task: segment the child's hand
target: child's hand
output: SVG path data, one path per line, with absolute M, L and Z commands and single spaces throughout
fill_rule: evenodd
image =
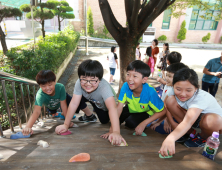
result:
M 166 120 L 164 120 L 164 128 L 165 132 L 170 133 L 172 129 L 171 128 L 171 124 Z
M 146 126 L 146 123 L 145 125 L 142 121 L 136 128 L 135 130 L 136 134 L 137 135 L 141 135 L 144 130 Z
M 101 137 L 105 139 L 107 139 L 111 133 L 109 132 L 107 133 L 106 133 L 100 136 Z
M 68 129 L 69 128 L 65 125 L 60 125 L 56 127 L 55 131 L 58 135 L 59 134 L 66 132 Z
M 157 81 L 160 82 L 161 78 L 159 77 L 157 77 Z
M 114 132 L 110 134 L 108 140 L 111 142 L 109 143 L 113 142 L 113 145 L 119 145 L 122 143 L 120 142 L 124 142 L 125 146 L 126 145 L 126 141 L 124 139 L 119 133 L 115 132 Z
M 175 141 L 171 140 L 170 138 L 166 138 L 162 144 L 162 145 L 159 152 L 162 156 L 168 156 L 168 152 L 169 150 L 169 155 L 171 155 L 175 154 Z
M 158 122 L 156 121 L 152 123 L 150 127 L 152 130 L 156 130 L 154 129 L 159 126 L 161 123 L 162 122 Z
M 23 135 L 26 136 L 30 134 L 33 134 L 33 132 L 32 128 L 26 127 L 22 130 Z

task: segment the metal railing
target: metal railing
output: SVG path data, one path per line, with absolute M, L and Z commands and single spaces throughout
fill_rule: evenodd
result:
M 14 131 L 12 120 L 12 117 L 8 100 L 6 84 L 11 84 L 12 92 L 13 92 L 14 106 L 18 120 L 18 124 L 20 129 L 22 129 L 22 122 L 21 118 L 24 114 L 26 123 L 27 123 L 28 119 L 28 115 L 31 115 L 32 111 L 32 103 L 36 102 L 35 101 L 35 95 L 39 88 L 39 86 L 35 81 L 21 77 L 13 75 L 8 73 L 2 72 L 0 70 L 0 79 L 2 87 L 2 90 L 4 98 L 6 108 L 9 124 L 10 129 L 12 133 L 16 133 Z M 21 100 L 21 104 L 24 111 L 23 113 L 19 113 L 22 111 L 19 112 L 19 107 L 17 101 L 16 89 L 18 92 L 20 89 L 21 97 L 20 95 Z M 0 138 L 6 137 L 3 134 L 2 126 L 0 120 Z M 32 102 L 30 94 L 31 90 L 30 87 L 32 87 L 33 97 Z M 4 117 L 3 113 L 0 113 L 0 117 L 1 117 L 3 121 L 3 118 Z M 46 117 L 45 106 L 44 109 L 44 117 Z M 26 96 L 25 95 L 24 87 L 25 85 L 26 92 Z M 41 119 L 43 118 L 42 111 L 41 113 Z M 28 110 L 26 107 L 27 103 L 28 105 Z M 27 99 L 25 98 L 26 97 L 27 97 Z M 29 114 L 28 112 L 29 109 Z

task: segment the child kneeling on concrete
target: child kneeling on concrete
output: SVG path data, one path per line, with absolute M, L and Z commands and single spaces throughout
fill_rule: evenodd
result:
M 198 80 L 198 76 L 194 70 L 187 68 L 183 68 L 175 73 L 173 79 L 173 84 L 175 96 L 169 96 L 166 102 L 167 109 L 169 110 L 167 117 L 175 117 L 176 122 L 171 119 L 170 123 L 175 127 L 174 131 L 165 139 L 159 152 L 163 156 L 168 156 L 168 152 L 170 155 L 175 154 L 175 141 L 183 136 L 190 133 L 190 128 L 200 128 L 201 133 L 197 133 L 193 139 L 189 138 L 185 141 L 184 145 L 188 147 L 204 147 L 207 138 L 214 132 L 218 132 L 222 135 L 222 109 L 215 98 L 209 93 L 199 89 Z
M 116 145 L 120 145 L 122 141 L 126 144 L 125 140 L 124 140 L 120 134 L 120 128 L 118 115 L 117 111 L 117 107 L 115 101 L 115 93 L 110 85 L 103 77 L 103 68 L 100 62 L 93 60 L 84 60 L 79 66 L 78 70 L 78 74 L 79 78 L 75 84 L 73 97 L 69 106 L 66 118 L 64 124 L 56 127 L 56 133 L 59 134 L 63 133 L 67 131 L 71 120 L 77 109 L 85 109 L 87 106 L 85 102 L 90 102 L 94 109 L 101 123 L 105 124 L 111 121 L 112 132 L 109 137 L 109 141 Z M 95 122 L 97 119 L 95 115 L 91 111 L 85 112 L 85 115 L 78 118 L 80 121 L 91 122 Z
M 36 80 L 40 87 L 36 95 L 36 99 L 33 113 L 30 118 L 26 126 L 22 131 L 23 135 L 28 135 L 33 133 L 32 128 L 33 125 L 36 121 L 41 113 L 41 108 L 44 104 L 51 115 L 56 113 L 58 108 L 61 107 L 63 116 L 64 115 L 65 117 L 67 112 L 67 107 L 68 107 L 72 97 L 66 93 L 64 85 L 59 83 L 56 83 L 56 75 L 50 70 L 42 70 L 37 74 L 36 79 Z M 72 123 L 69 125 L 71 126 L 74 124 Z
M 134 60 L 136 61 L 131 62 L 127 68 L 126 82 L 123 85 L 120 91 L 117 109 L 118 109 L 118 113 L 120 117 L 120 123 L 123 123 L 125 120 L 125 126 L 135 129 L 136 135 L 141 135 L 147 125 L 157 119 L 161 117 L 165 116 L 166 112 L 163 101 L 159 97 L 157 93 L 153 87 L 147 83 L 146 83 L 151 72 L 149 66 L 143 62 L 139 60 Z M 108 137 L 105 134 L 104 137 Z M 126 104 L 124 108 L 124 104 Z

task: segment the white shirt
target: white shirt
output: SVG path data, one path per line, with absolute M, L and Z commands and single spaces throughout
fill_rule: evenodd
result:
M 112 68 L 116 68 L 116 59 L 118 59 L 116 54 L 112 52 L 108 55 L 109 61 L 109 67 Z
M 177 103 L 183 108 L 187 110 L 190 108 L 198 108 L 202 110 L 201 114 L 202 113 L 214 113 L 219 115 L 222 116 L 222 109 L 220 105 L 219 105 L 217 101 L 212 95 L 207 92 L 203 90 L 199 89 L 190 99 L 184 102 L 180 101 L 176 96 Z
M 163 102 L 165 100 L 166 96 L 169 96 L 174 95 L 174 91 L 173 86 L 169 86 L 165 85 L 163 91 L 161 99 Z

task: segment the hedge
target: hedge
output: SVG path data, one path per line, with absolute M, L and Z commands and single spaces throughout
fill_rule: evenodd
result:
M 56 34 L 47 35 L 44 39 L 41 36 L 40 39 L 36 44 L 35 50 L 32 48 L 25 49 L 20 47 L 13 48 L 6 53 L 7 58 L 5 60 L 5 67 L 1 67 L 1 70 L 10 73 L 14 74 L 31 79 L 35 79 L 35 77 L 39 71 L 44 69 L 47 70 L 51 70 L 56 73 L 57 70 L 69 53 L 74 50 L 77 45 L 80 35 L 78 32 L 75 32 L 73 26 L 69 25 L 62 31 Z

